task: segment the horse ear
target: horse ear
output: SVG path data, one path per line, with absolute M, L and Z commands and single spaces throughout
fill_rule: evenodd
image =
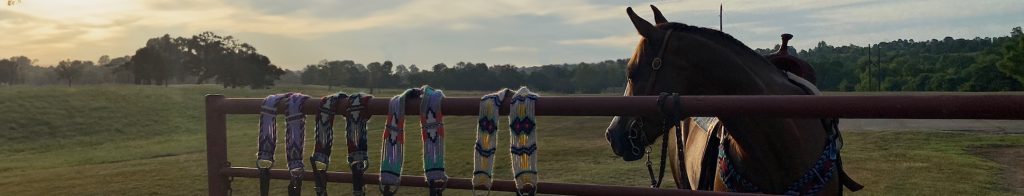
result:
M 654 26 L 652 24 L 638 16 L 632 9 L 631 7 L 627 7 L 627 14 L 640 35 L 644 37 L 650 37 L 656 30 Z
M 667 23 L 668 22 L 667 20 L 659 9 L 653 5 L 650 5 L 653 11 L 656 23 L 657 24 Z

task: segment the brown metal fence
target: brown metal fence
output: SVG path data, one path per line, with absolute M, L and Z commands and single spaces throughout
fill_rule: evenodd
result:
M 894 118 L 917 119 L 1024 119 L 1024 95 L 999 95 L 961 94 L 957 95 L 894 95 L 872 96 L 819 96 L 797 95 L 762 96 L 684 96 L 680 98 L 683 114 L 690 116 L 715 116 L 724 117 L 739 116 L 785 118 Z M 206 95 L 206 127 L 209 195 L 227 195 L 228 177 L 258 177 L 258 171 L 254 168 L 228 166 L 226 139 L 226 119 L 228 114 L 258 114 L 262 99 L 250 98 L 227 98 L 222 95 Z M 541 98 L 535 106 L 537 116 L 626 116 L 648 114 L 658 114 L 657 96 L 593 96 L 583 97 L 555 96 Z M 673 189 L 656 189 L 644 187 L 615 186 L 542 182 L 538 184 L 540 193 L 574 195 L 714 195 L 733 194 Z M 442 110 L 447 115 L 477 115 L 479 98 L 456 97 L 443 99 Z M 369 112 L 374 115 L 386 115 L 388 98 L 376 98 L 370 101 Z M 455 189 L 471 189 L 471 180 L 466 178 L 451 178 L 447 187 Z M 427 187 L 422 176 L 403 176 L 402 186 Z M 346 183 L 351 182 L 351 174 L 346 172 L 329 172 L 327 181 Z M 505 180 L 495 180 L 493 191 L 515 191 L 514 182 Z M 310 99 L 304 104 L 303 113 L 310 115 L 315 114 L 320 99 Z M 418 114 L 418 98 L 408 98 L 406 111 L 409 116 Z M 271 179 L 288 179 L 287 170 L 272 170 Z M 365 183 L 377 184 L 377 175 L 368 174 L 363 176 Z M 500 114 L 508 115 L 508 105 L 503 105 Z M 312 173 L 307 172 L 305 180 L 312 180 Z M 594 130 L 593 135 L 604 130 Z M 338 108 L 339 113 L 347 108 Z

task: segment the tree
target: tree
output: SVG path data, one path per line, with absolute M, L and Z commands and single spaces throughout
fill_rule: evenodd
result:
M 419 73 L 421 70 L 414 64 L 413 64 L 409 66 L 409 72 L 415 74 L 415 73 Z
M 11 61 L 7 59 L 0 59 L 0 84 L 14 84 L 16 81 L 18 66 L 16 62 Z
M 123 84 L 132 83 L 133 77 L 133 72 L 128 68 L 132 67 L 129 64 L 132 59 L 130 55 L 127 55 L 122 57 L 118 57 L 111 59 L 107 63 L 102 65 L 104 67 L 110 68 L 110 70 L 113 75 L 113 82 Z
M 59 62 L 58 66 L 56 66 L 54 70 L 58 76 L 59 79 L 63 80 L 67 80 L 69 86 L 71 86 L 73 81 L 81 75 L 84 68 L 86 64 L 92 64 L 92 61 L 85 61 L 75 60 L 73 61 L 69 59 L 65 60 Z
M 395 67 L 395 74 L 393 74 L 397 77 L 398 81 L 394 84 L 401 86 L 408 86 L 408 77 L 410 73 L 409 69 L 404 65 L 401 64 Z
M 134 77 L 134 84 L 147 84 L 160 85 L 165 84 L 170 75 L 165 64 L 164 58 L 155 48 L 149 47 L 137 49 L 130 62 L 122 65 L 125 69 L 130 70 Z
M 1015 37 L 1016 41 L 1003 46 L 1002 50 L 1003 50 L 1005 55 L 1002 60 L 997 63 L 999 70 L 1013 77 L 1024 84 L 1024 36 L 1020 36 L 1020 27 L 1014 29 L 1018 36 Z
M 433 72 L 437 73 L 442 71 L 449 68 L 448 67 L 446 64 L 442 63 L 437 63 L 439 64 L 434 65 L 432 69 Z
M 100 66 L 105 66 L 110 63 L 111 60 L 109 56 L 107 55 L 103 55 L 97 59 L 99 60 L 95 63 Z

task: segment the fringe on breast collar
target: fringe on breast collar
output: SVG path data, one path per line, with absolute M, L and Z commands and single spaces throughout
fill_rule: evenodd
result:
M 348 153 L 348 160 L 352 173 L 353 195 L 360 196 L 365 195 L 364 184 L 362 176 L 366 169 L 368 164 L 367 145 L 367 124 L 371 114 L 367 110 L 369 101 L 374 96 L 367 94 L 357 93 L 352 95 L 348 99 L 350 104 L 344 114 L 346 118 L 346 134 Z
M 405 106 L 407 97 L 419 97 L 420 89 L 408 89 L 404 92 L 391 98 L 388 105 L 389 107 L 387 118 L 383 132 L 381 161 L 379 181 L 379 187 L 383 195 L 387 196 L 396 195 L 400 183 L 404 159 L 405 121 Z
M 479 115 L 476 136 L 476 141 L 474 145 L 474 169 L 472 183 L 473 195 L 489 195 L 493 181 L 494 155 L 496 151 L 497 135 L 499 111 L 504 101 L 508 100 L 508 96 L 511 96 L 514 92 L 506 88 L 497 92 L 485 95 L 481 98 L 479 108 Z M 476 189 L 483 189 L 487 190 L 486 194 L 477 194 Z
M 510 149 L 512 168 L 517 191 L 517 195 L 536 195 L 538 179 L 537 160 L 537 156 L 536 152 L 537 148 L 536 120 L 534 111 L 534 105 L 539 96 L 525 87 L 522 87 L 516 91 L 511 101 L 509 118 L 510 136 Z
M 421 87 L 422 97 L 420 106 L 421 138 L 423 142 L 423 168 L 431 196 L 440 196 L 445 188 L 448 177 L 445 171 L 444 152 L 444 143 L 445 133 L 443 123 L 443 113 L 441 110 L 441 105 L 444 95 L 441 90 L 437 90 L 425 85 Z
M 333 126 L 337 109 L 340 102 L 348 97 L 343 91 L 338 93 L 322 97 L 316 118 L 314 153 L 311 155 L 310 160 L 314 175 L 314 190 L 317 196 L 326 196 L 326 172 L 330 162 L 331 150 L 333 143 L 333 135 L 334 131 Z

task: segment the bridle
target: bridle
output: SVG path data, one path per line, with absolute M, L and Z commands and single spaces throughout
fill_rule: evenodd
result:
M 679 131 L 681 126 L 679 122 L 683 117 L 678 113 L 681 108 L 679 101 L 679 95 L 676 93 L 660 93 L 658 101 L 658 105 L 664 118 L 661 129 L 666 134 L 662 136 L 662 142 L 661 159 L 657 178 L 654 172 L 653 165 L 650 159 L 650 148 L 646 133 L 643 131 L 644 125 L 642 117 L 634 118 L 629 124 L 627 139 L 631 148 L 631 154 L 639 156 L 646 152 L 646 165 L 650 178 L 652 188 L 659 188 L 664 176 L 668 137 L 667 131 L 673 127 L 667 126 L 669 122 L 675 122 L 674 125 Z M 657 56 L 652 60 L 651 65 L 652 71 L 650 75 L 643 95 L 653 95 L 658 72 L 663 67 L 663 62 L 662 58 L 673 30 L 668 30 L 661 43 Z M 674 97 L 673 103 L 675 102 L 673 110 L 665 109 L 665 101 L 669 96 Z

